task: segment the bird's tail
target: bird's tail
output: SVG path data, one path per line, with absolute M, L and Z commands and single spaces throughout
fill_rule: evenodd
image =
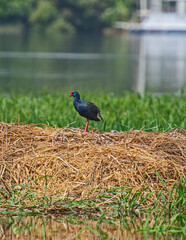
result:
M 103 120 L 102 115 L 101 117 L 100 113 L 96 114 L 102 119 L 100 120 Z

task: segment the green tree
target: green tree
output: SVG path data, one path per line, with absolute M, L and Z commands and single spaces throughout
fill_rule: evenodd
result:
M 29 15 L 34 6 L 35 0 L 0 0 L 0 22 L 8 22 L 23 21 L 21 22 L 27 21 Z
M 127 20 L 132 17 L 132 13 L 135 11 L 138 6 L 137 0 L 62 0 L 64 1 L 58 0 L 0 0 L 0 23 L 11 23 L 20 22 L 24 25 L 39 29 L 44 31 L 51 32 L 61 31 L 64 32 L 89 31 L 99 31 L 106 27 L 110 27 L 116 21 L 123 21 Z

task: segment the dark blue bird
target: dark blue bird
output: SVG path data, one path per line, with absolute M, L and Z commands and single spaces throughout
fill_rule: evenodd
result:
M 89 120 L 100 121 L 99 117 L 103 120 L 100 114 L 100 110 L 99 109 L 94 103 L 80 99 L 80 94 L 76 91 L 72 91 L 69 95 L 69 97 L 73 96 L 74 97 L 73 102 L 73 104 L 77 112 L 82 116 L 86 118 L 87 118 L 86 126 L 85 128 L 85 132 L 89 132 L 88 131 Z

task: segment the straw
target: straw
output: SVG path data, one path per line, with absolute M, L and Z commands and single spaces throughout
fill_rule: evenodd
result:
M 89 191 L 93 189 L 111 188 L 117 186 L 121 186 L 128 184 L 136 189 L 148 186 L 152 189 L 159 190 L 164 186 L 170 187 L 178 180 L 179 176 L 185 177 L 186 173 L 186 131 L 182 129 L 174 129 L 168 132 L 143 132 L 142 130 L 125 132 L 100 132 L 94 129 L 92 133 L 85 133 L 81 130 L 73 129 L 69 128 L 65 129 L 48 127 L 47 126 L 39 127 L 35 125 L 8 123 L 1 122 L 0 125 L 0 177 L 7 186 L 11 184 L 26 184 L 34 191 L 41 192 L 43 189 L 45 178 L 35 181 L 42 176 L 50 175 L 47 180 L 47 194 L 51 195 L 60 194 L 67 196 L 81 196 Z

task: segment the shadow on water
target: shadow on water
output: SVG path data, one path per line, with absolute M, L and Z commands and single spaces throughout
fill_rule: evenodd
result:
M 9 91 L 15 89 L 20 91 L 37 90 L 45 88 L 52 90 L 59 89 L 63 91 L 67 89 L 87 90 L 91 91 L 102 90 L 110 92 L 120 93 L 126 90 L 131 91 L 137 91 L 143 94 L 145 90 L 156 93 L 174 92 L 186 85 L 186 70 L 185 66 L 186 62 L 186 54 L 185 35 L 179 34 L 126 34 L 115 34 L 110 36 L 98 35 L 52 35 L 52 36 L 33 33 L 26 36 L 15 34 L 0 34 L 0 80 L 1 90 Z
M 103 223 L 99 224 L 95 221 L 86 221 L 74 219 L 67 220 L 63 218 L 56 218 L 53 216 L 34 217 L 30 216 L 28 217 L 14 217 L 0 218 L 0 239 L 4 240 L 25 239 L 38 239 L 36 240 L 45 239 L 53 239 L 57 240 L 64 239 L 79 239 L 86 240 L 97 239 L 115 239 L 119 240 L 124 239 L 136 240 L 149 239 L 161 239 L 160 237 L 156 238 L 155 235 L 149 235 L 148 232 L 135 232 L 133 229 L 131 232 L 124 229 L 120 224 L 116 222 L 115 224 Z

